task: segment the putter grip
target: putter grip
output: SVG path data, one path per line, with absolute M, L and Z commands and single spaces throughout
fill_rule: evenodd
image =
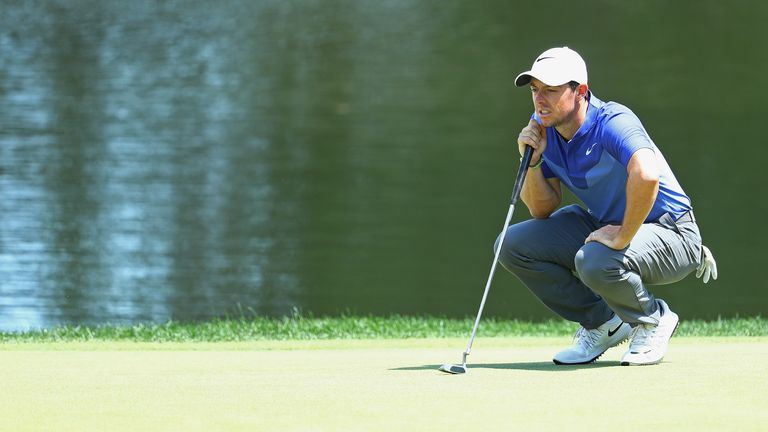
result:
M 521 191 L 528 167 L 529 167 L 533 152 L 533 148 L 529 146 L 526 146 L 523 156 L 521 160 L 520 165 L 515 182 L 511 199 L 511 205 L 515 205 L 520 195 Z

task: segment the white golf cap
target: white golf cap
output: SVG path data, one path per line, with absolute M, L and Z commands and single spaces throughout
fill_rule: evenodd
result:
M 519 87 L 529 84 L 532 78 L 535 78 L 547 85 L 552 86 L 558 86 L 573 81 L 583 84 L 587 84 L 587 70 L 585 62 L 579 54 L 573 50 L 567 47 L 559 47 L 549 49 L 537 57 L 530 70 L 522 73 L 517 76 L 515 80 L 515 85 Z

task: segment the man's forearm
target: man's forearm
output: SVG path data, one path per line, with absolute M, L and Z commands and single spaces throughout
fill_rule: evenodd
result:
M 626 190 L 626 207 L 621 227 L 616 239 L 620 243 L 628 245 L 642 225 L 653 207 L 658 193 L 659 183 L 659 176 L 654 162 L 655 154 L 643 150 L 637 152 L 630 162 L 628 169 L 628 174 Z
M 625 210 L 621 228 L 617 237 L 617 240 L 627 245 L 629 244 L 646 219 L 652 208 L 658 192 L 658 179 L 654 181 L 640 178 L 630 179 L 628 181 L 626 190 L 627 196 L 627 206 Z
M 558 207 L 561 201 L 561 195 L 547 180 L 543 175 L 541 169 L 537 168 L 533 168 L 528 170 L 521 193 L 521 198 L 528 208 L 531 214 L 535 218 L 546 218 Z

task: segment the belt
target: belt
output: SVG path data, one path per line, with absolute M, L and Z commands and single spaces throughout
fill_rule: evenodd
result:
M 678 218 L 677 217 L 676 222 L 695 222 L 696 220 L 691 209 Z

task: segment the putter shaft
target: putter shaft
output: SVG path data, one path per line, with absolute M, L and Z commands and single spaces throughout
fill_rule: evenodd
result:
M 530 164 L 533 152 L 533 148 L 529 146 L 525 149 L 515 181 L 509 207 L 498 243 L 495 250 L 494 257 L 491 268 L 473 327 L 467 348 L 462 357 L 462 364 L 466 370 L 467 358 L 470 354 L 485 304 L 497 265 L 504 238 L 504 235 L 513 215 L 515 206 L 519 198 L 527 170 Z

